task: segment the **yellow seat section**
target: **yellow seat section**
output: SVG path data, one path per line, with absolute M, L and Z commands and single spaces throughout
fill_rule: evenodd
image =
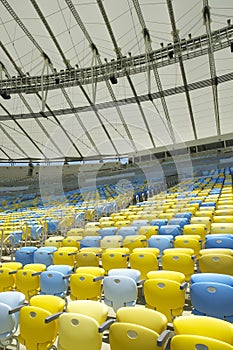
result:
M 157 226 L 141 226 L 138 230 L 138 234 L 141 235 L 145 235 L 147 240 L 149 238 L 153 235 L 157 235 L 158 233 L 159 227 Z
M 38 294 L 40 287 L 40 283 L 39 272 L 35 272 L 34 270 L 25 269 L 21 269 L 17 271 L 16 276 L 16 290 L 23 293 L 24 294 L 26 299 L 29 300 L 33 295 Z
M 131 253 L 129 259 L 130 266 L 131 268 L 139 270 L 141 274 L 140 277 L 142 279 L 146 279 L 147 273 L 150 271 L 159 269 L 158 268 L 158 262 L 157 258 L 153 253 L 149 252 L 133 252 L 135 253 Z
M 130 236 L 126 236 L 123 241 L 123 247 L 124 247 L 128 248 L 130 252 L 132 252 L 134 248 L 145 247 L 147 246 L 147 242 L 146 237 L 145 235 L 128 235 Z
M 127 268 L 128 266 L 128 254 L 126 254 L 116 250 L 114 251 L 108 251 L 106 250 L 102 255 L 102 266 L 107 274 L 110 269 L 119 268 Z
M 205 248 L 207 249 L 202 249 L 200 250 L 200 254 L 201 256 L 209 254 L 226 254 L 232 256 L 233 256 L 233 249 L 227 248 Z
M 204 217 L 193 217 L 191 218 L 191 222 L 189 223 L 194 224 L 202 224 L 206 225 L 207 231 L 208 234 L 210 231 L 211 223 L 212 221 L 210 217 L 202 216 Z
M 193 249 L 195 255 L 198 256 L 201 248 L 201 245 L 200 238 L 191 237 L 190 235 L 183 235 L 181 236 L 176 236 L 174 242 L 174 248 L 189 248 Z
M 58 342 L 57 349 L 60 350 L 96 350 L 100 350 L 102 343 L 102 334 L 98 332 L 99 324 L 94 318 L 84 315 L 77 313 L 64 313 L 59 317 L 58 322 Z
M 46 265 L 41 263 L 30 263 L 32 264 L 28 264 L 24 265 L 23 269 L 28 270 L 32 270 L 34 271 L 41 272 L 46 270 Z
M 108 306 L 105 304 L 97 301 L 89 300 L 76 300 L 68 303 L 67 309 L 66 311 L 70 313 L 77 313 L 85 315 L 93 318 L 100 324 L 102 324 L 106 320 L 108 313 Z
M 205 316 L 199 316 L 197 315 L 193 316 L 181 316 L 176 318 L 173 323 L 174 329 L 176 335 L 183 334 L 193 334 L 213 338 L 233 345 L 233 328 L 232 324 L 224 320 L 213 317 Z
M 4 267 L 0 267 L 0 292 L 9 291 L 14 289 L 15 287 L 15 278 L 13 274 L 12 273 L 11 274 L 12 270 Z
M 88 250 L 84 250 L 79 252 L 76 254 L 76 263 L 77 267 L 88 266 L 92 266 L 99 267 L 99 256 L 95 252 Z
M 223 234 L 221 233 L 233 234 L 233 227 L 232 223 L 226 222 L 224 223 L 212 223 L 211 226 L 211 234 Z
M 95 276 L 95 275 L 85 273 L 77 272 L 76 273 L 71 275 L 70 280 L 70 296 L 71 300 L 86 300 L 84 299 L 93 300 L 100 300 L 101 296 L 101 287 L 102 281 Z
M 122 322 L 131 323 L 143 326 L 152 330 L 158 333 L 161 333 L 166 329 L 167 325 L 167 320 L 166 316 L 162 313 L 158 311 L 143 307 L 122 307 L 117 310 L 116 314 L 116 318 L 117 322 Z
M 151 271 L 147 273 L 147 278 L 150 279 L 166 279 L 176 281 L 181 284 L 185 282 L 185 275 L 182 273 L 177 271 L 167 270 L 159 270 L 157 271 Z
M 188 281 L 190 280 L 190 276 L 194 273 L 194 269 L 195 265 L 194 260 L 190 254 L 186 254 L 177 252 L 174 251 L 174 253 L 170 252 L 169 254 L 164 254 L 161 259 L 162 263 L 162 269 L 165 270 L 171 270 L 180 272 L 184 274 L 185 276 L 185 280 Z M 178 249 L 180 248 L 174 248 L 174 250 Z
M 68 246 L 66 247 L 62 247 L 58 248 L 58 250 L 53 253 L 53 259 L 54 265 L 68 265 L 74 267 L 75 265 L 76 258 L 76 254 L 78 250 L 76 247 L 72 247 Z
M 82 238 L 82 236 L 76 236 L 72 235 L 74 236 L 69 236 L 63 239 L 62 244 L 63 247 L 76 247 L 78 250 L 80 247 L 80 241 Z
M 104 250 L 108 248 L 115 248 L 120 247 L 122 246 L 122 242 L 123 240 L 122 236 L 118 235 L 113 236 L 113 235 L 111 236 L 105 236 L 101 239 L 100 243 L 100 247 Z
M 201 272 L 214 273 L 233 275 L 233 256 L 225 254 L 222 254 L 215 253 L 211 254 L 206 254 L 201 256 L 198 260 L 198 262 L 199 268 Z
M 78 267 L 75 272 L 78 273 L 84 273 L 91 274 L 97 277 L 98 276 L 104 276 L 105 272 L 105 270 L 104 269 L 100 267 L 90 266 L 85 266 L 81 267 Z
M 59 313 L 57 312 L 62 312 L 64 309 L 66 304 L 65 300 L 60 297 L 53 295 L 34 295 L 30 300 L 30 305 L 42 308 L 48 311 L 52 314 Z
M 213 223 L 233 223 L 233 215 L 221 215 L 223 216 L 218 215 L 214 215 L 213 219 Z
M 159 256 L 160 252 L 161 251 L 157 248 L 151 247 L 143 247 L 145 248 L 141 247 L 143 248 L 135 248 L 133 249 L 133 253 L 140 252 L 138 253 L 148 252 L 153 254 L 157 257 Z
M 208 350 L 232 350 L 233 346 L 229 344 L 215 339 L 202 336 L 194 335 L 175 335 L 171 340 L 170 346 L 170 350 L 188 350 L 186 349 L 193 350 L 201 349 Z
M 188 225 L 184 225 L 183 234 L 184 235 L 193 235 L 191 234 L 199 235 L 204 243 L 205 239 L 205 237 L 207 233 L 207 229 L 205 224 L 190 224 Z
M 56 338 L 57 334 L 57 322 L 53 321 L 46 323 L 45 320 L 48 317 L 52 315 L 50 312 L 42 308 L 35 306 L 26 306 L 21 309 L 19 314 L 20 332 L 18 336 L 18 339 L 21 344 L 25 346 L 27 350 L 46 350 L 50 348 L 53 344 Z
M 174 317 L 178 316 L 182 314 L 185 301 L 185 291 L 181 288 L 181 284 L 176 281 L 160 278 L 162 279 L 147 279 L 144 284 L 144 294 L 147 307 L 154 309 L 164 314 L 167 318 L 169 323 L 173 321 Z

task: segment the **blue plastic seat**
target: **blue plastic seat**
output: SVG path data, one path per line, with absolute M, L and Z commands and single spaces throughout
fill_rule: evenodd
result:
M 148 240 L 148 247 L 158 248 L 160 251 L 161 256 L 162 254 L 165 249 L 172 248 L 173 246 L 173 238 L 175 238 L 171 235 L 152 235 Z
M 150 225 L 153 226 L 160 226 L 158 227 L 162 226 L 167 225 L 168 221 L 167 219 L 154 219 L 150 221 Z
M 101 237 L 102 238 L 106 236 L 116 235 L 117 233 L 117 229 L 118 231 L 117 227 L 104 227 L 106 228 L 101 228 L 99 232 L 99 234 Z
M 19 344 L 17 338 L 15 334 L 17 330 L 19 322 L 19 312 L 15 312 L 11 313 L 11 309 L 12 310 L 23 305 L 25 298 L 24 294 L 20 292 L 14 291 L 10 291 L 6 292 L 1 292 L 0 295 L 0 347 L 4 349 L 9 345 L 13 345 L 14 339 L 16 343 L 16 348 L 19 348 Z
M 228 248 L 233 249 L 233 240 L 231 237 L 222 235 L 217 235 L 213 234 L 212 237 L 209 237 L 206 239 L 205 248 Z
M 140 276 L 141 274 L 139 270 L 130 268 L 116 268 L 114 269 L 110 269 L 108 272 L 108 276 L 127 276 L 132 278 L 136 282 L 138 282 L 140 280 Z
M 233 287 L 233 276 L 228 275 L 224 274 L 214 273 L 198 273 L 191 275 L 190 281 L 191 283 L 206 282 L 213 282 L 222 283 Z
M 232 304 L 233 296 L 233 290 L 232 286 L 220 283 L 214 282 L 195 282 L 190 287 L 190 295 L 191 303 L 193 307 L 192 314 L 204 315 L 218 318 L 223 319 L 229 322 L 233 323 L 233 302 Z
M 122 236 L 123 238 L 127 236 L 134 235 L 136 235 L 138 230 L 139 229 L 135 226 L 125 226 L 127 227 L 123 227 L 119 228 L 118 233 L 118 235 Z
M 189 222 L 192 216 L 192 213 L 190 212 L 184 212 L 182 213 L 177 213 L 175 216 L 175 218 L 187 218 Z
M 100 241 L 102 237 L 100 236 L 87 236 L 83 238 L 80 242 L 80 248 L 91 247 L 100 247 Z
M 62 272 L 49 270 L 51 271 L 43 271 L 40 276 L 40 294 L 45 294 L 58 296 L 63 298 L 67 295 L 68 285 L 68 279 L 64 278 L 64 274 Z
M 181 235 L 182 234 L 182 230 L 180 226 L 178 225 L 163 225 L 165 226 L 160 226 L 159 231 L 159 235 L 173 235 L 171 236 L 176 237 L 177 235 Z
M 186 225 L 190 222 L 189 221 L 188 219 L 184 217 L 185 218 L 173 218 L 169 221 L 169 225 L 179 225 L 183 230 L 184 225 Z
M 122 276 L 118 275 L 119 276 L 108 276 L 104 278 L 103 283 L 104 300 L 105 304 L 113 308 L 115 312 L 121 307 L 128 306 L 135 306 L 138 293 L 136 281 L 130 277 L 126 276 Z
M 34 254 L 34 263 L 41 263 L 46 265 L 47 267 L 53 264 L 53 255 L 52 253 L 58 249 L 55 247 L 43 247 L 43 248 L 39 248 Z M 43 249 L 45 248 L 49 248 L 47 249 Z M 52 249 L 53 248 L 55 249 Z
M 16 250 L 15 255 L 15 261 L 22 263 L 23 266 L 27 264 L 33 263 L 34 261 L 34 253 L 37 249 L 37 248 L 33 246 L 29 246 L 27 247 L 23 247 L 18 250 Z

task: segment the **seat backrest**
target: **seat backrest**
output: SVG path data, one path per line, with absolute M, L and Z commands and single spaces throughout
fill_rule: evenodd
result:
M 166 279 L 176 281 L 179 283 L 184 283 L 185 281 L 185 275 L 182 273 L 177 271 L 167 270 L 159 270 L 155 271 L 151 271 L 147 273 L 147 278 L 150 279 Z
M 56 338 L 57 332 L 57 322 L 53 321 L 48 323 L 44 323 L 46 318 L 52 315 L 50 312 L 42 308 L 34 306 L 24 306 L 20 311 L 19 321 L 20 323 L 20 333 L 18 337 L 19 342 L 25 346 L 27 350 L 36 350 L 40 348 L 48 349 L 54 342 Z
M 228 343 L 233 345 L 233 328 L 230 323 L 220 319 L 212 317 L 206 316 L 197 316 L 199 315 L 192 316 L 182 316 L 175 318 L 173 323 L 174 329 L 176 335 L 183 334 L 193 334 L 197 335 L 204 336 L 220 340 Z
M 162 261 L 162 266 L 163 270 L 172 270 L 180 272 L 184 274 L 185 276 L 186 281 L 189 281 L 190 277 L 194 272 L 194 268 L 195 266 L 194 261 L 190 255 L 181 253 L 175 253 L 174 251 L 174 254 L 171 253 L 163 255 L 161 259 Z
M 141 273 L 140 272 L 138 269 L 130 268 L 117 268 L 113 269 L 110 269 L 108 272 L 108 276 L 118 276 L 118 275 L 131 277 L 131 278 L 135 280 L 135 282 L 138 282 L 140 278 Z
M 102 343 L 102 335 L 98 331 L 99 323 L 93 318 L 86 315 L 81 314 L 77 313 L 64 313 L 59 317 L 58 322 L 58 350 L 76 350 L 78 345 L 78 350 L 100 350 Z
M 52 313 L 53 314 L 64 311 L 65 306 L 65 300 L 59 297 L 60 296 L 50 295 L 34 295 L 30 300 L 30 305 L 40 307 Z
M 157 258 L 153 253 L 147 252 L 135 252 L 130 254 L 129 263 L 130 261 L 130 266 L 135 269 L 138 269 L 141 273 L 141 279 L 145 279 L 148 272 L 153 270 L 157 270 L 158 268 L 158 262 Z
M 41 273 L 40 278 L 40 293 L 43 294 L 55 295 L 60 296 L 62 297 L 66 295 L 68 287 L 68 283 L 66 279 L 62 278 L 65 276 L 61 272 L 55 271 L 45 271 Z
M 100 324 L 101 324 L 106 320 L 108 313 L 108 307 L 106 304 L 91 300 L 75 300 L 69 302 L 66 311 L 70 313 L 77 313 L 85 315 L 93 318 Z
M 180 282 L 170 280 L 160 278 L 162 279 L 149 279 L 145 281 L 144 286 L 144 294 L 147 306 L 156 310 L 164 314 L 167 318 L 168 322 L 172 322 L 174 317 L 182 314 L 183 309 L 185 302 L 185 292 L 180 287 Z
M 51 254 L 51 252 L 44 250 L 42 250 L 38 249 L 34 254 L 34 263 L 41 263 L 46 265 L 47 266 L 52 265 L 53 263 L 53 254 Z
M 35 270 L 31 270 L 27 269 L 29 270 L 18 270 L 16 274 L 16 290 L 23 293 L 25 296 L 27 300 L 32 296 L 38 293 L 39 289 L 40 279 L 39 275 L 35 274 Z
M 70 280 L 70 296 L 71 300 L 83 299 L 94 300 L 99 300 L 101 296 L 101 285 L 102 281 L 100 280 L 95 280 L 95 275 L 84 273 L 76 273 L 71 275 Z
M 136 324 L 150 329 L 160 334 L 161 333 L 166 329 L 167 325 L 167 319 L 165 315 L 158 311 L 143 307 L 122 307 L 117 310 L 116 314 L 116 318 L 118 322 L 123 322 Z
M 216 254 L 212 253 L 214 254 L 208 254 L 201 256 L 198 260 L 199 267 L 201 272 L 209 272 L 226 274 L 233 275 L 233 256 L 232 256 L 225 254 Z
M 94 266 L 99 267 L 99 258 L 96 254 L 96 253 L 89 251 L 91 252 L 86 251 L 82 252 L 81 251 L 76 254 L 76 262 L 78 267 L 85 266 Z
M 125 268 L 128 266 L 127 255 L 117 251 L 113 252 L 109 252 L 105 251 L 102 255 L 102 266 L 105 270 L 107 273 L 110 269 L 117 268 Z
M 108 305 L 112 307 L 115 312 L 119 308 L 125 306 L 133 306 L 136 304 L 137 294 L 138 294 L 136 282 L 131 278 L 127 276 L 108 276 L 104 278 L 103 282 L 104 302 Z
M 196 273 L 191 276 L 190 281 L 191 283 L 204 282 L 214 282 L 226 284 L 233 287 L 233 276 L 227 275 L 228 274 L 211 273 L 207 273 L 201 272 L 203 273 Z
M 231 286 L 220 283 L 214 282 L 199 282 L 193 283 L 190 287 L 190 297 L 193 308 L 194 308 L 193 313 L 198 314 L 202 314 L 208 316 L 224 319 L 230 322 L 233 322 L 233 306 L 232 302 L 233 298 L 233 289 Z
M 218 235 L 216 238 L 214 234 L 213 237 L 207 239 L 205 244 L 205 248 L 224 248 L 233 249 L 233 239 L 229 237 L 219 237 Z
M 15 283 L 15 279 L 13 274 L 11 274 L 11 271 L 13 270 L 4 267 L 0 267 L 0 292 L 2 292 L 14 289 Z
M 226 350 L 231 350 L 233 346 L 229 344 L 215 339 L 201 336 L 193 335 L 177 335 L 172 338 L 170 345 L 170 350 L 188 350 L 186 349 L 195 350 Z
M 157 347 L 156 343 L 159 336 L 158 333 L 150 329 L 137 324 L 122 322 L 117 322 L 112 324 L 109 331 L 109 338 L 110 346 L 111 350 L 129 349 L 130 350 L 142 350 L 140 349 L 149 350 L 160 350 L 164 347 Z

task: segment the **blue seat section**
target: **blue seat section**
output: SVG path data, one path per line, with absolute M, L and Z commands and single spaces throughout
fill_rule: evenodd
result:
M 177 213 L 175 216 L 175 218 L 187 218 L 189 222 L 190 222 L 192 215 L 192 213 L 190 212 L 186 212 L 182 213 Z
M 172 248 L 173 246 L 173 241 L 174 237 L 171 235 L 160 235 L 162 236 L 156 235 L 152 235 L 148 240 L 148 247 L 157 248 L 160 250 L 160 254 L 163 254 L 163 252 L 165 249 Z
M 124 239 L 126 236 L 133 235 L 137 235 L 138 229 L 137 227 L 133 226 L 126 226 L 128 227 L 123 227 L 119 228 L 118 233 L 118 235 L 122 236 Z
M 9 239 L 9 241 L 10 245 L 14 247 L 15 246 L 19 246 L 22 241 L 22 239 L 23 231 L 21 230 L 16 230 L 12 232 L 11 233 Z
M 53 252 L 57 250 L 57 248 L 55 247 L 42 247 L 38 249 L 34 253 L 34 263 L 41 263 L 46 265 L 47 267 L 53 264 Z M 46 248 L 48 249 L 43 249 Z
M 175 237 L 182 234 L 182 228 L 178 225 L 163 225 L 165 226 L 160 226 L 158 233 L 160 235 L 173 235 L 171 236 Z
M 47 270 L 50 271 L 56 271 L 60 272 L 64 275 L 68 275 L 72 273 L 72 267 L 69 265 L 51 265 L 49 266 L 48 266 Z
M 87 236 L 83 238 L 80 242 L 80 248 L 93 247 L 100 247 L 100 240 L 103 238 L 100 236 Z
M 213 282 L 222 283 L 233 287 L 233 276 L 228 275 L 224 274 L 214 273 L 198 273 L 191 275 L 190 281 L 191 283 L 206 282 Z
M 206 207 L 215 207 L 216 206 L 216 202 L 202 202 L 201 206 Z
M 37 240 L 42 238 L 42 226 L 40 225 L 35 224 L 31 226 L 30 231 L 30 237 L 35 240 Z
M 213 237 L 208 237 L 206 240 L 205 244 L 205 248 L 226 248 L 233 249 L 233 240 L 231 237 L 226 235 L 227 236 L 221 235 L 222 236 L 218 235 L 217 234 L 217 238 L 214 233 L 212 236 Z
M 34 253 L 37 249 L 37 248 L 33 246 L 29 246 L 27 247 L 23 247 L 18 250 L 16 250 L 15 255 L 15 261 L 18 262 L 22 263 L 23 266 L 27 264 L 30 264 L 34 262 Z
M 101 228 L 99 232 L 99 235 L 102 237 L 114 235 L 118 234 L 117 233 L 118 228 L 116 227 L 107 227 L 105 228 Z
M 51 218 L 47 218 L 46 221 L 47 221 L 48 229 L 48 233 L 51 234 L 55 234 L 58 230 L 59 221 L 57 220 L 55 220 Z
M 158 227 L 162 226 L 167 225 L 168 221 L 167 219 L 154 219 L 150 221 L 150 225 L 153 226 L 160 226 Z
M 232 304 L 233 296 L 233 287 L 222 283 L 212 282 L 195 282 L 190 287 L 190 298 L 193 309 L 192 314 L 204 315 L 218 318 L 223 319 L 229 322 L 233 322 L 233 302 Z
M 138 282 L 140 280 L 140 276 L 141 274 L 139 270 L 130 268 L 113 268 L 115 269 L 110 269 L 108 272 L 108 276 L 126 276 L 130 277 L 136 282 Z
M 138 293 L 136 281 L 130 277 L 118 275 L 119 276 L 109 276 L 105 277 L 103 281 L 104 303 L 107 305 L 112 307 L 115 312 L 121 307 L 128 306 L 135 306 Z
M 185 225 L 187 225 L 189 222 L 190 221 L 186 218 L 173 218 L 169 221 L 169 225 L 178 225 L 183 229 Z
M 44 295 L 53 295 L 61 297 L 65 297 L 67 293 L 68 287 L 68 280 L 65 278 L 63 273 L 58 271 L 48 270 L 47 271 L 43 271 L 40 275 L 40 294 Z

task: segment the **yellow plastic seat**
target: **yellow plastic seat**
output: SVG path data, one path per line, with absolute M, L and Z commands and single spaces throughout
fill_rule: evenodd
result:
M 98 301 L 88 300 L 76 300 L 68 303 L 67 309 L 66 311 L 70 313 L 77 313 L 85 315 L 93 318 L 100 324 L 101 324 L 106 321 L 108 313 L 108 306 L 105 304 Z
M 205 241 L 205 237 L 207 233 L 207 229 L 205 224 L 192 224 L 188 225 L 185 225 L 183 231 L 183 235 L 193 235 L 191 234 L 199 235 L 204 243 Z
M 104 250 L 108 248 L 118 248 L 122 246 L 122 240 L 123 240 L 122 236 L 118 235 L 114 235 L 116 236 L 105 236 L 101 239 L 100 243 L 100 247 Z
M 190 277 L 194 272 L 195 263 L 193 258 L 191 255 L 177 252 L 174 251 L 174 253 L 164 254 L 161 259 L 162 265 L 162 269 L 165 270 L 171 270 L 180 272 L 184 274 L 185 276 L 185 280 L 188 281 L 190 280 Z M 180 248 L 174 248 L 174 250 L 178 249 Z
M 82 238 L 82 236 L 69 236 L 65 238 L 64 238 L 62 242 L 62 246 L 65 247 L 76 247 L 78 250 L 80 247 L 80 241 Z
M 58 339 L 57 350 L 77 350 L 77 346 L 79 350 L 100 350 L 102 343 L 102 335 L 99 331 L 99 324 L 94 318 L 84 315 L 77 313 L 64 313 L 59 317 L 58 322 Z
M 209 254 L 224 254 L 228 255 L 233 256 L 233 249 L 227 248 L 205 248 L 207 249 L 202 249 L 200 250 L 200 254 L 201 256 Z
M 199 349 L 218 350 L 232 350 L 233 346 L 229 344 L 215 339 L 202 336 L 192 335 L 185 335 L 181 334 L 183 335 L 177 335 L 172 338 L 170 344 L 170 350 L 188 350 L 186 349 L 193 350 Z
M 232 324 L 224 320 L 218 318 L 206 316 L 200 316 L 196 315 L 194 316 L 191 315 L 187 316 L 181 316 L 176 318 L 173 323 L 174 329 L 176 335 L 185 334 L 193 334 L 201 336 L 204 336 L 216 339 L 233 345 L 233 329 Z
M 210 231 L 211 223 L 212 221 L 210 217 L 204 216 L 202 217 L 193 217 L 191 218 L 191 222 L 189 223 L 194 224 L 202 224 L 206 225 L 207 231 L 208 234 Z
M 158 233 L 159 227 L 157 226 L 141 226 L 138 230 L 138 234 L 141 235 L 147 236 L 146 237 L 147 240 L 149 238 L 153 235 L 157 235 Z
M 75 265 L 76 258 L 76 254 L 78 250 L 76 247 L 60 247 L 58 250 L 53 253 L 53 259 L 54 265 L 68 265 L 74 267 Z
M 157 248 L 151 247 L 143 247 L 141 248 L 135 248 L 133 249 L 133 253 L 138 252 L 148 252 L 153 254 L 157 257 L 159 256 L 160 252 L 161 251 Z
M 81 251 L 76 254 L 76 263 L 77 267 L 88 266 L 94 266 L 99 267 L 99 257 L 96 253 L 92 251 L 84 250 L 85 251 Z
M 223 216 L 218 215 L 214 215 L 213 219 L 213 223 L 233 223 L 233 215 L 221 215 Z
M 191 256 L 194 254 L 194 250 L 191 248 L 185 248 L 182 247 L 178 248 L 168 248 L 163 251 L 164 256 L 165 255 L 178 253 L 187 254 Z
M 97 277 L 100 276 L 104 276 L 105 272 L 105 270 L 104 269 L 100 267 L 90 266 L 85 266 L 81 267 L 78 267 L 75 272 L 78 273 L 85 273 L 93 275 Z
M 110 269 L 119 268 L 127 268 L 128 266 L 128 254 L 125 254 L 118 251 L 105 251 L 102 255 L 102 266 L 107 274 Z
M 63 236 L 53 236 L 48 238 L 47 238 L 44 243 L 44 246 L 53 246 L 57 248 L 58 248 L 62 246 L 62 242 L 64 238 Z
M 31 298 L 30 299 L 30 305 L 33 306 L 39 307 L 48 311 L 52 314 L 59 313 L 57 312 L 62 312 L 64 309 L 66 304 L 65 300 L 58 296 L 52 295 L 36 295 Z
M 32 264 L 28 264 L 24 265 L 23 269 L 26 270 L 32 270 L 37 272 L 41 272 L 46 270 L 46 266 L 45 264 L 37 263 L 30 263 Z
M 185 275 L 182 273 L 177 271 L 165 270 L 158 270 L 156 271 L 151 271 L 147 273 L 147 278 L 150 279 L 166 279 L 175 281 L 181 284 L 185 282 Z
M 198 256 L 201 249 L 201 244 L 200 239 L 189 237 L 191 236 L 185 235 L 181 235 L 183 236 L 179 236 L 175 237 L 174 244 L 174 248 L 189 248 L 193 249 L 195 255 Z
M 198 262 L 199 268 L 201 272 L 216 273 L 224 274 L 233 275 L 233 256 L 225 254 L 214 253 L 212 254 L 205 254 L 199 257 Z
M 26 299 L 29 300 L 33 295 L 38 294 L 40 287 L 40 279 L 38 273 L 33 270 L 25 269 L 22 269 L 18 270 L 15 276 L 16 276 L 16 290 L 23 293 L 24 294 Z
M 119 220 L 119 217 L 117 221 L 115 221 L 115 227 L 119 228 L 127 226 L 130 226 L 131 222 L 130 220 Z
M 101 289 L 102 281 L 98 279 L 99 278 L 94 275 L 85 273 L 76 272 L 76 273 L 71 275 L 70 280 L 70 296 L 71 300 L 100 300 L 101 296 Z
M 162 279 L 147 279 L 144 284 L 144 294 L 146 303 L 146 307 L 156 310 L 164 314 L 167 318 L 168 322 L 173 322 L 174 317 L 178 316 L 182 314 L 185 303 L 185 289 L 181 288 L 181 284 L 176 281 L 160 278 Z
M 18 336 L 18 339 L 21 344 L 25 346 L 27 350 L 46 350 L 50 348 L 53 344 L 56 338 L 57 334 L 57 322 L 53 321 L 46 323 L 45 320 L 48 317 L 52 315 L 52 313 L 42 308 L 35 306 L 26 306 L 21 309 L 19 315 L 20 332 Z
M 13 270 L 4 267 L 0 267 L 0 292 L 9 291 L 14 289 L 15 287 L 15 278 L 13 274 L 11 274 L 11 271 Z
M 123 241 L 123 247 L 124 247 L 128 248 L 130 252 L 132 252 L 134 248 L 145 247 L 147 246 L 147 242 L 146 237 L 145 235 L 128 235 L 130 236 L 126 236 Z
M 69 230 L 68 230 L 66 234 L 68 238 L 69 235 L 69 237 L 72 236 L 81 236 L 81 237 L 83 236 L 84 228 L 73 228 Z
M 158 262 L 157 258 L 153 253 L 147 252 L 135 252 L 130 254 L 129 262 L 131 268 L 139 270 L 141 274 L 140 278 L 142 279 L 146 279 L 147 273 L 150 271 L 159 269 L 158 268 Z
M 156 342 L 159 336 L 166 328 L 167 324 L 166 316 L 157 311 L 144 308 L 140 307 L 135 308 L 129 307 L 124 307 L 117 310 L 116 315 L 116 320 L 118 321 L 110 326 L 109 335 L 110 344 L 111 350 L 118 350 L 122 349 L 137 350 L 141 349 L 150 350 L 164 349 L 164 347 L 157 347 Z
M 211 231 L 210 229 L 211 234 L 222 234 L 226 233 L 229 234 L 233 234 L 233 227 L 232 223 L 227 222 L 225 223 L 212 223 L 211 226 Z
M 21 269 L 23 265 L 21 264 L 23 263 L 12 261 L 14 262 L 5 262 L 0 264 L 1 267 L 5 267 L 11 270 L 17 270 Z

